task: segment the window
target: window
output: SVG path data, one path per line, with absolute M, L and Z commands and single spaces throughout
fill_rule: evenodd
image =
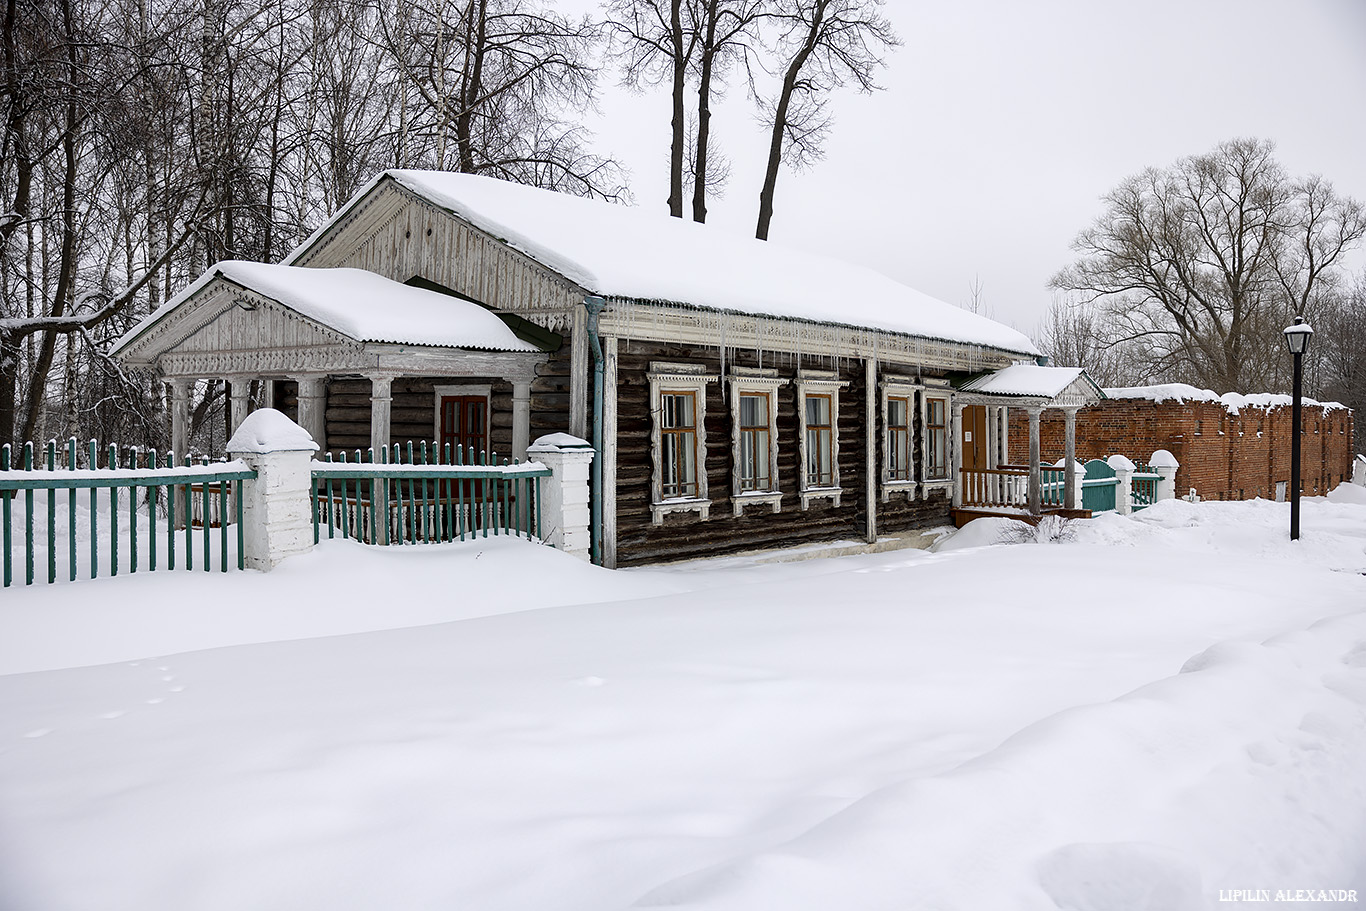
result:
M 770 438 L 768 396 L 756 394 L 741 394 L 740 399 L 740 415 L 739 488 L 741 492 L 771 491 L 772 480 L 769 462 L 771 442 Z
M 778 377 L 775 370 L 736 367 L 730 374 L 733 470 L 732 475 L 732 511 L 735 516 L 741 516 L 745 507 L 760 504 L 768 505 L 772 512 L 780 512 L 782 495 L 779 489 L 777 454 L 779 444 L 776 427 L 777 389 L 788 381 Z
M 805 466 L 807 486 L 812 487 L 834 487 L 833 456 L 833 432 L 831 422 L 831 395 L 806 395 L 804 400 L 805 414 L 806 461 Z
M 906 396 L 889 396 L 887 400 L 886 435 L 886 463 L 887 469 L 886 480 L 896 482 L 911 481 L 910 434 L 910 398 Z
M 666 499 L 697 496 L 696 431 L 694 392 L 663 392 L 661 396 L 661 498 Z
M 807 509 L 813 499 L 829 499 L 838 508 L 841 495 L 838 458 L 838 392 L 849 383 L 837 379 L 834 372 L 801 371 L 798 378 L 799 453 L 800 479 L 799 490 L 802 508 Z
M 924 428 L 924 480 L 929 481 L 949 481 L 948 398 L 927 395 L 925 399 Z
M 695 512 L 703 519 L 708 518 L 709 507 L 706 465 L 707 449 L 705 431 L 706 385 L 719 379 L 715 374 L 708 375 L 702 365 L 651 363 L 647 372 L 650 390 L 652 472 L 651 479 L 651 511 L 654 524 L 663 524 L 665 514 L 673 512 Z

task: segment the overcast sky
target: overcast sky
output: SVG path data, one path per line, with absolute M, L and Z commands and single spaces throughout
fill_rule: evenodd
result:
M 1101 211 L 1099 197 L 1132 172 L 1209 150 L 1221 140 L 1242 136 L 1272 139 L 1291 174 L 1322 173 L 1344 192 L 1366 201 L 1366 0 L 1144 0 L 1140 3 L 1093 0 L 954 0 L 950 2 L 887 0 L 885 8 L 902 40 L 879 79 L 885 92 L 840 95 L 826 159 L 805 173 L 780 174 L 771 240 L 864 263 L 950 303 L 966 305 L 976 277 L 991 315 L 1029 333 L 1051 303 L 1048 277 L 1071 260 L 1070 240 Z M 669 101 L 663 92 L 635 95 L 618 88 L 604 81 L 601 119 L 592 123 L 598 148 L 629 167 L 636 204 L 666 211 Z M 710 204 L 709 224 L 752 237 L 767 140 L 741 85 L 735 84 L 714 118 L 714 135 L 733 166 L 725 197 Z

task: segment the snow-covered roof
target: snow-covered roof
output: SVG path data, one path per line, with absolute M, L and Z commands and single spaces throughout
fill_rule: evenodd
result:
M 505 351 L 538 351 L 536 347 L 519 339 L 499 317 L 485 308 L 453 296 L 396 282 L 365 270 L 343 268 L 317 269 L 239 261 L 218 262 L 164 306 L 149 314 L 120 339 L 111 352 L 116 354 L 146 330 L 178 308 L 216 278 L 222 278 L 276 302 L 358 341 Z
M 1056 397 L 1079 378 L 1085 376 L 1084 369 L 1073 367 L 1053 367 L 1017 364 L 975 378 L 961 386 L 962 391 L 966 391 L 997 395 L 1040 397 L 1050 399 Z M 1086 382 L 1098 390 L 1087 376 Z
M 1219 396 L 1214 391 L 1180 383 L 1171 383 L 1146 386 L 1108 388 L 1104 390 L 1108 398 L 1117 399 L 1144 399 L 1158 403 L 1173 401 L 1178 403 L 1193 402 L 1221 403 L 1230 413 L 1237 414 L 1242 407 L 1255 407 L 1269 410 L 1281 407 L 1289 407 L 1294 403 L 1291 395 L 1266 393 L 1250 394 L 1228 393 Z M 1320 402 L 1306 397 L 1302 399 L 1303 405 L 1318 406 L 1328 411 L 1348 408 L 1340 402 Z
M 440 171 L 389 170 L 376 177 L 344 208 L 284 261 L 297 262 L 349 208 L 387 178 L 504 242 L 592 293 L 606 297 L 682 304 L 702 308 L 861 327 L 984 346 L 1015 353 L 1036 354 L 1035 345 L 1018 330 L 930 297 L 866 267 L 725 232 L 715 227 L 626 206 L 586 199 L 480 176 Z

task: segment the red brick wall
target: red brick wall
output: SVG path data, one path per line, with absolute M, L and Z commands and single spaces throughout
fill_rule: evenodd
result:
M 1140 399 L 1111 399 L 1077 412 L 1076 455 L 1082 461 L 1121 453 L 1141 464 L 1157 449 L 1168 449 L 1180 464 L 1176 480 L 1178 496 L 1193 488 L 1205 499 L 1275 498 L 1277 482 L 1289 481 L 1290 468 L 1291 407 L 1265 409 L 1246 405 L 1233 415 L 1217 402 L 1158 403 Z M 1346 408 L 1325 412 L 1321 406 L 1303 407 L 1302 479 L 1304 495 L 1321 495 L 1351 476 L 1355 416 Z M 1064 418 L 1061 411 L 1044 411 L 1041 423 L 1041 456 L 1051 463 L 1064 456 Z M 1011 462 L 1026 463 L 1028 458 L 1028 417 L 1024 409 L 1011 409 L 1009 436 Z

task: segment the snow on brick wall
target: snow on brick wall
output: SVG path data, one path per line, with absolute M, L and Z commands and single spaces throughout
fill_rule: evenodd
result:
M 1168 449 L 1181 464 L 1175 481 L 1178 497 L 1194 487 L 1204 499 L 1275 499 L 1277 482 L 1289 481 L 1292 408 L 1243 405 L 1235 414 L 1219 401 L 1156 402 L 1144 399 L 1111 399 L 1078 411 L 1076 431 L 1076 450 L 1078 459 L 1105 458 L 1118 452 L 1142 463 L 1157 449 Z M 1312 405 L 1303 408 L 1302 471 L 1304 495 L 1322 495 L 1351 476 L 1355 415 L 1342 407 Z M 1062 457 L 1064 448 L 1064 419 L 1061 411 L 1045 411 L 1041 423 L 1042 459 L 1048 463 Z M 1028 415 L 1021 409 L 1011 409 L 1009 437 L 1011 461 L 1023 463 L 1028 459 Z

